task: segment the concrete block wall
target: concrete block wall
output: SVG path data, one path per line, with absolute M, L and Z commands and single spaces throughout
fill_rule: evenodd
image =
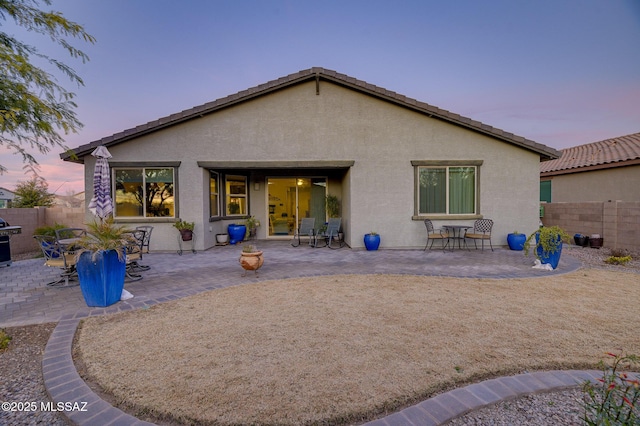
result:
M 84 208 L 76 208 L 54 207 L 50 208 L 42 207 L 34 208 L 20 208 L 0 209 L 0 217 L 13 226 L 22 226 L 21 234 L 11 236 L 10 246 L 12 254 L 19 254 L 40 250 L 33 237 L 36 228 L 44 226 L 50 226 L 56 223 L 62 224 L 72 227 L 84 227 Z
M 544 225 L 552 226 L 557 225 L 564 229 L 572 236 L 577 233 L 589 236 L 593 234 L 600 234 L 603 239 L 603 246 L 614 249 L 625 249 L 640 253 L 640 202 L 606 201 L 608 202 L 547 203 L 544 204 L 544 215 L 541 219 Z

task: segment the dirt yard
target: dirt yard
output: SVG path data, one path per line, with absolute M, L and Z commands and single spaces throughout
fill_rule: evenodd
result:
M 535 369 L 594 368 L 605 352 L 621 348 L 630 353 L 640 353 L 640 335 L 637 328 L 640 281 L 638 274 L 586 268 L 570 274 L 548 278 L 501 280 L 379 275 L 329 276 L 264 282 L 218 290 L 145 309 L 112 316 L 91 318 L 83 322 L 76 349 L 87 369 L 86 375 L 134 415 L 169 418 L 171 424 L 348 424 L 374 418 L 454 386 L 483 378 Z

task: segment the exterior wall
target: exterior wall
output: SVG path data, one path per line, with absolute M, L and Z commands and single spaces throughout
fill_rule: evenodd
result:
M 414 217 L 414 170 L 411 160 L 483 160 L 479 175 L 480 215 L 495 220 L 493 243 L 506 246 L 506 234 L 515 230 L 526 232 L 534 230 L 538 225 L 539 155 L 512 145 L 322 80 L 318 96 L 313 82 L 293 86 L 137 139 L 110 147 L 113 162 L 124 162 L 181 161 L 177 174 L 178 214 L 182 219 L 196 222 L 196 249 L 205 249 L 215 245 L 215 234 L 223 232 L 230 220 L 209 223 L 208 206 L 208 171 L 198 167 L 197 161 L 297 161 L 352 160 L 355 164 L 335 182 L 329 182 L 329 191 L 339 190 L 346 241 L 353 247 L 363 247 L 363 235 L 373 230 L 382 235 L 382 247 L 424 247 L 425 231 L 423 222 Z M 258 236 L 265 238 L 267 225 L 265 177 L 256 172 L 249 181 L 250 212 L 263 223 Z M 169 220 L 154 220 L 153 242 L 155 249 L 168 250 L 177 248 L 176 233 Z M 93 158 L 86 157 L 86 193 L 92 193 Z M 436 226 L 444 224 L 472 224 L 474 217 L 463 220 L 435 220 Z
M 541 181 L 551 179 L 552 202 L 582 202 L 615 200 L 628 201 L 640 201 L 640 165 L 631 166 L 567 174 L 548 177 L 541 177 Z
M 615 249 L 625 249 L 640 253 L 640 202 L 606 201 L 608 202 L 552 203 L 545 204 L 545 214 L 541 221 L 546 225 L 557 225 L 563 228 L 572 236 L 577 233 L 585 235 L 600 234 L 603 239 L 603 246 Z
M 21 233 L 11 236 L 11 250 L 12 254 L 19 254 L 40 250 L 33 237 L 36 228 L 44 226 L 51 226 L 57 223 L 65 225 L 69 227 L 84 227 L 84 208 L 80 208 L 72 209 L 60 207 L 37 207 L 35 208 L 16 208 L 4 209 L 0 212 L 5 220 L 14 226 L 22 226 Z

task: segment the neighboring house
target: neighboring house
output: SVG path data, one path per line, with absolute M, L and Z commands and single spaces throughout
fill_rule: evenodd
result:
M 564 149 L 560 158 L 546 162 L 540 163 L 540 200 L 548 202 L 581 202 L 628 201 L 640 201 L 640 133 L 628 135 Z
M 0 208 L 10 208 L 12 202 L 15 198 L 15 193 L 5 188 L 1 187 L 0 188 Z
M 215 246 L 215 234 L 226 232 L 227 225 L 254 215 L 261 223 L 257 238 L 289 240 L 300 218 L 314 217 L 318 227 L 326 221 L 325 194 L 339 197 L 345 241 L 353 248 L 362 248 L 364 234 L 374 230 L 382 236 L 381 248 L 424 247 L 426 236 L 423 219 L 431 218 L 437 227 L 446 224 L 470 225 L 478 218 L 494 219 L 493 243 L 505 246 L 507 233 L 517 230 L 528 233 L 538 227 L 539 162 L 560 156 L 555 149 L 321 67 L 302 71 L 75 148 L 76 158 L 61 153 L 63 160 L 85 163 L 85 191 L 92 194 L 94 159 L 90 154 L 100 144 L 109 148 L 116 221 L 132 225 L 153 224 L 152 250 L 176 250 L 178 232 L 171 226 L 177 217 L 195 222 L 195 248 L 201 250 Z

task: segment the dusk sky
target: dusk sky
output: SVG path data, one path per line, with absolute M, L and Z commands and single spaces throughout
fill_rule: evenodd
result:
M 54 0 L 50 8 L 81 25 L 98 40 L 94 45 L 71 41 L 92 59 L 86 64 L 72 59 L 45 37 L 25 32 L 11 21 L 0 21 L 1 29 L 68 64 L 84 79 L 85 87 L 76 87 L 62 75 L 58 82 L 77 95 L 77 116 L 84 125 L 79 133 L 66 136 L 66 143 L 71 148 L 314 66 L 327 68 L 558 149 L 640 132 L 640 0 L 534 0 L 384 1 L 368 0 L 316 1 L 112 0 Z M 57 147 L 47 155 L 36 155 L 50 191 L 62 195 L 83 190 L 83 166 L 60 161 Z M 0 186 L 12 190 L 17 181 L 27 181 L 20 158 L 1 146 L 0 162 L 10 170 L 0 177 Z

